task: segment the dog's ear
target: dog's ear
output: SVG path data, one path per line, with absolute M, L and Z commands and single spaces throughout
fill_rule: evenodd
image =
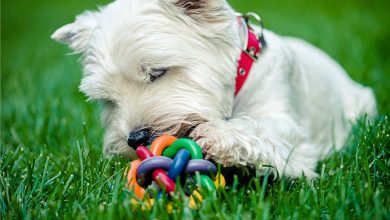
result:
M 51 37 L 52 39 L 62 43 L 67 44 L 71 48 L 77 53 L 85 51 L 90 40 L 91 36 L 97 25 L 98 12 L 87 11 L 77 16 L 74 22 L 63 26 L 54 32 Z
M 226 5 L 227 5 L 226 0 L 171 0 L 174 4 L 186 14 L 198 20 L 205 20 L 213 22 L 214 19 L 216 19 L 220 18 L 221 12 L 225 12 L 227 10 L 224 10 Z

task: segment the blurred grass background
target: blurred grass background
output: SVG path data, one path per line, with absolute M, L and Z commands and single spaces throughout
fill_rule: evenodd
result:
M 85 98 L 77 89 L 81 76 L 81 71 L 77 55 L 65 56 L 71 51 L 64 46 L 50 40 L 50 35 L 59 27 L 72 21 L 76 15 L 86 9 L 96 9 L 96 5 L 102 5 L 110 1 L 74 0 L 60 1 L 39 0 L 33 1 L 23 0 L 1 1 L 1 117 L 0 190 L 0 212 L 9 216 L 46 216 L 54 206 L 57 213 L 83 215 L 86 210 L 100 207 L 98 201 L 96 207 L 84 203 L 76 210 L 74 203 L 68 211 L 64 210 L 65 205 L 53 202 L 52 206 L 45 203 L 51 199 L 55 201 L 61 199 L 54 193 L 57 188 L 49 184 L 65 184 L 61 182 L 49 182 L 46 191 L 35 192 L 34 184 L 27 180 L 38 180 L 42 172 L 53 178 L 62 169 L 77 173 L 78 166 L 62 167 L 70 161 L 77 161 L 83 147 L 82 157 L 90 164 L 92 170 L 96 168 L 100 154 L 103 132 L 99 117 L 100 108 L 97 103 L 85 103 Z M 365 1 L 361 0 L 347 0 L 343 1 L 329 0 L 312 1 L 308 0 L 277 0 L 273 1 L 231 0 L 230 3 L 240 12 L 253 11 L 261 15 L 266 27 L 280 34 L 300 37 L 324 50 L 340 63 L 355 80 L 374 89 L 378 102 L 380 115 L 388 115 L 390 111 L 390 12 L 390 4 L 384 0 Z M 382 121 L 371 129 L 379 133 L 369 133 L 373 139 L 364 143 L 378 147 L 386 152 L 381 156 L 383 174 L 379 182 L 388 181 L 389 160 L 388 156 L 389 146 L 388 136 L 389 126 L 384 116 Z M 384 184 L 387 193 L 377 201 L 367 195 L 368 201 L 362 198 L 360 208 L 373 209 L 361 211 L 357 217 L 373 218 L 375 212 L 379 212 L 378 218 L 389 217 L 388 185 Z M 262 210 L 268 210 L 267 215 L 290 217 L 294 215 L 304 217 L 306 212 L 300 211 L 295 215 L 292 206 L 284 212 L 275 208 L 281 205 L 270 199 L 267 209 L 262 206 Z M 370 129 L 361 124 L 355 131 L 355 142 L 350 145 L 357 145 Z M 326 164 L 338 167 L 341 154 L 330 159 Z M 358 196 L 364 197 L 361 191 L 367 189 L 363 186 L 353 191 Z M 372 159 L 368 153 L 361 156 L 369 160 L 377 160 L 375 155 Z M 112 201 L 112 195 L 108 191 L 103 198 Z M 59 177 L 67 183 L 71 174 Z M 74 202 L 81 197 L 75 196 L 67 199 Z M 345 163 L 355 164 L 352 156 Z M 318 213 L 312 216 L 322 216 L 321 211 L 314 208 Z M 79 179 L 75 178 L 70 181 L 69 186 Z M 237 207 L 229 213 L 239 213 Z M 374 180 L 372 195 L 376 192 Z M 347 190 L 351 188 L 341 188 L 340 193 Z M 41 204 L 34 199 L 43 200 Z M 331 218 L 337 216 L 327 213 Z M 28 168 L 32 163 L 37 166 Z M 354 176 L 358 182 L 360 176 Z M 270 207 L 277 209 L 270 212 Z M 291 203 L 302 201 L 297 199 Z M 371 204 L 364 207 L 363 203 Z M 293 192 L 289 197 L 295 197 Z M 43 184 L 41 190 L 47 186 Z M 243 206 L 252 206 L 248 203 Z

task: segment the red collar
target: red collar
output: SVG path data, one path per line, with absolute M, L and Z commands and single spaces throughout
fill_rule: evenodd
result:
M 262 27 L 261 20 L 259 16 L 253 13 L 248 13 L 245 15 L 239 15 L 237 18 L 241 27 L 244 29 L 245 37 L 244 39 L 245 41 L 238 63 L 236 81 L 235 97 L 242 87 L 246 80 L 248 76 L 253 65 L 253 63 L 257 61 L 260 54 L 263 50 L 265 46 L 264 38 L 262 32 Z M 254 30 L 249 23 L 249 18 L 253 18 L 260 24 L 260 28 L 259 34 Z

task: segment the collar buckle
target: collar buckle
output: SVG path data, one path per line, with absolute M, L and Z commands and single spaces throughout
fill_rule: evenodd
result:
M 236 80 L 236 89 L 234 95 L 236 96 L 240 90 L 247 78 L 251 69 L 253 64 L 257 61 L 261 53 L 265 46 L 265 43 L 263 35 L 263 26 L 261 18 L 256 13 L 250 12 L 244 15 L 240 14 L 237 14 L 237 18 L 239 25 L 243 32 L 242 45 L 242 51 L 238 62 Z
M 248 48 L 242 51 L 244 52 L 250 57 L 251 57 L 252 60 L 257 61 L 258 59 L 259 54 L 257 52 L 256 54 L 256 49 L 253 47 L 249 47 L 251 48 Z
M 247 12 L 246 14 L 236 13 L 237 17 L 241 18 L 240 19 L 241 25 L 244 30 L 244 45 L 243 43 L 242 51 L 246 53 L 252 60 L 257 61 L 259 56 L 259 52 L 256 52 L 256 48 L 252 46 L 248 47 L 248 44 L 249 32 L 254 35 L 256 36 L 257 41 L 261 43 L 261 45 L 262 49 L 265 45 L 265 42 L 263 36 L 263 24 L 262 20 L 260 16 L 253 12 Z M 251 24 L 255 24 L 258 28 L 254 29 Z M 259 30 L 255 30 L 258 29 L 259 27 Z

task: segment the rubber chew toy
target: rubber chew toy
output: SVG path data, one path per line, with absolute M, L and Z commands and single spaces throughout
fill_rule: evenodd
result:
M 202 198 L 198 191 L 201 190 L 215 191 L 217 188 L 225 186 L 225 180 L 223 175 L 219 174 L 215 165 L 209 161 L 203 159 L 203 155 L 200 147 L 193 141 L 187 138 L 177 139 L 175 136 L 165 135 L 156 139 L 149 148 L 142 146 L 137 147 L 136 152 L 138 159 L 131 162 L 130 168 L 127 175 L 128 188 L 134 192 L 138 199 L 142 201 L 147 200 L 153 203 L 145 189 L 154 182 L 159 186 L 159 197 L 162 192 L 171 193 L 175 191 L 176 187 L 176 181 L 181 180 L 188 180 L 196 185 L 197 189 L 186 190 L 189 197 L 189 207 L 196 208 L 194 197 L 201 202 Z

